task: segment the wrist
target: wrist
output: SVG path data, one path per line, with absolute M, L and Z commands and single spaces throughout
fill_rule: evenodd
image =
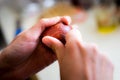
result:
M 12 68 L 9 64 L 7 64 L 3 55 L 3 54 L 6 49 L 2 50 L 0 52 L 0 80 L 22 80 L 22 77 L 20 75 L 16 74 L 14 68 L 13 70 L 13 66 Z
M 18 74 L 11 70 L 12 71 L 4 72 L 4 73 L 0 75 L 0 80 L 25 80 L 22 76 L 22 74 Z

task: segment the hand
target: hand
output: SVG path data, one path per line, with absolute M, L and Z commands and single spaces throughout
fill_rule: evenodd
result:
M 71 23 L 70 22 L 70 17 L 65 16 L 63 17 L 57 17 L 45 19 L 41 19 L 38 23 L 29 29 L 25 31 L 20 34 L 13 40 L 11 44 L 10 44 L 4 49 L 0 55 L 0 79 L 5 80 L 16 79 L 18 80 L 25 79 L 31 75 L 32 75 L 37 72 L 41 70 L 45 67 L 52 63 L 52 62 L 56 60 L 56 55 L 51 53 L 42 53 L 42 50 L 39 49 L 39 38 L 41 34 L 45 29 L 45 28 L 53 25 L 59 22 L 63 22 L 67 24 Z
M 47 36 L 42 39 L 43 43 L 47 45 L 49 47 L 53 49 L 57 55 L 58 60 L 60 68 L 61 80 L 112 80 L 113 78 L 113 66 L 109 60 L 104 56 L 101 53 L 97 48 L 95 45 L 86 43 L 82 40 L 81 35 L 79 31 L 75 29 L 72 29 L 66 36 L 66 44 L 64 45 L 58 40 L 52 37 Z

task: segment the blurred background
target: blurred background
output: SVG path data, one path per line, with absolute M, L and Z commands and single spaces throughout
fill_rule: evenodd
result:
M 98 48 L 99 47 L 101 51 L 105 52 L 104 54 L 108 56 L 115 66 L 114 76 L 114 80 L 120 80 L 120 56 L 120 30 L 120 0 L 0 0 L 0 50 L 1 50 L 9 44 L 14 38 L 17 35 L 24 30 L 29 28 L 35 24 L 39 19 L 43 18 L 47 18 L 57 16 L 62 16 L 66 15 L 71 16 L 72 20 L 72 21 L 71 25 L 75 25 L 78 26 L 77 29 L 80 30 L 84 40 L 87 42 L 90 42 L 98 44 Z M 56 62 L 52 64 L 48 67 L 36 74 L 38 79 L 39 80 L 60 80 L 59 71 L 59 67 L 57 61 Z

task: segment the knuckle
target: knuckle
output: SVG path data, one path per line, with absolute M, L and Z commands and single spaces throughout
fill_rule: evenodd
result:
M 114 67 L 114 66 L 111 60 L 107 58 L 109 57 L 105 56 L 104 57 L 106 61 L 106 63 L 113 71 Z
M 67 43 L 68 44 L 71 46 L 75 46 L 75 45 L 80 49 L 83 47 L 82 44 L 79 39 L 75 39 L 74 38 L 70 39 Z
M 93 48 L 97 48 L 97 45 L 94 43 L 90 43 L 90 44 Z
M 34 39 L 29 32 L 25 31 L 27 32 L 25 32 L 20 36 L 22 36 L 22 40 L 30 42 L 30 41 L 34 41 Z
M 24 33 L 24 31 L 22 32 L 15 37 L 11 43 L 17 40 L 17 39 L 21 39 L 19 38 L 23 37 Z
M 109 60 L 109 64 L 112 70 L 114 70 L 114 66 L 112 62 L 110 61 Z
M 44 17 L 42 20 L 41 18 L 39 22 L 41 23 L 44 23 L 46 20 Z
M 105 62 L 106 66 L 108 66 L 112 69 L 114 69 L 114 66 L 111 60 L 105 55 L 101 55 L 103 54 L 100 55 L 103 62 Z
M 97 53 L 98 51 L 98 47 L 95 43 L 91 43 L 90 45 L 92 49 L 93 53 Z
M 29 40 L 29 39 L 30 35 L 29 37 L 28 33 L 24 33 L 22 36 L 23 40 Z
M 96 59 L 97 58 L 99 53 L 96 47 L 96 45 L 85 43 L 84 42 L 85 48 L 85 53 L 92 61 L 92 59 Z
M 44 19 L 40 19 L 39 23 L 42 25 L 46 23 L 44 22 L 48 19 L 42 18 Z
M 80 40 L 78 39 L 74 39 L 74 41 L 76 44 L 80 44 Z

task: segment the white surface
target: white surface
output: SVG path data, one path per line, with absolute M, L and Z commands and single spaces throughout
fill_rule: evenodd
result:
M 96 25 L 94 21 L 95 21 L 93 15 L 90 14 L 89 18 L 85 23 L 81 24 L 77 24 L 79 27 L 78 28 L 81 32 L 83 38 L 86 42 L 95 43 L 96 43 L 101 51 L 103 51 L 103 54 L 107 56 L 108 56 L 108 57 L 112 62 L 114 65 L 115 70 L 114 71 L 114 80 L 120 80 L 120 61 L 119 63 L 120 59 L 120 27 L 119 27 L 113 32 L 109 34 L 105 35 L 100 34 L 97 30 L 97 29 Z M 59 75 L 58 77 L 59 73 L 59 69 L 58 64 L 57 62 L 53 64 L 37 74 L 41 77 L 41 80 L 60 80 Z
M 60 80 L 60 75 L 59 77 L 60 73 L 59 70 L 58 61 L 55 62 L 51 65 L 46 68 L 38 73 L 37 74 L 39 79 L 42 80 Z
M 13 10 L 8 7 L 2 7 L 0 10 L 0 22 L 2 26 L 2 29 L 4 33 L 5 38 L 7 43 L 11 42 L 15 35 L 14 33 L 15 33 L 16 22 L 14 22 L 18 19 L 16 19 L 17 15 L 16 14 Z
M 98 32 L 96 27 L 95 24 L 94 24 L 91 22 L 95 20 L 92 18 L 90 18 L 87 23 L 80 26 L 78 27 L 80 27 L 79 30 L 80 30 L 84 40 L 87 42 L 92 42 L 93 44 L 93 42 L 97 44 L 100 50 L 104 52 L 102 53 L 107 56 L 108 56 L 108 57 L 112 62 L 114 65 L 115 70 L 114 73 L 114 80 L 120 80 L 120 61 L 119 63 L 120 59 L 120 26 L 113 32 L 111 34 L 103 35 Z
M 107 35 L 103 35 L 97 32 L 97 30 L 94 20 L 93 16 L 90 16 L 87 22 L 83 24 L 79 24 L 79 30 L 80 30 L 84 40 L 87 42 L 93 42 L 97 44 L 98 44 L 99 47 L 101 51 L 105 52 L 105 55 L 107 55 L 113 63 L 115 65 L 114 80 L 120 80 L 120 61 L 119 63 L 120 59 L 120 28 L 119 26 L 117 30 L 112 33 Z M 61 79 L 59 77 L 59 70 L 58 63 L 56 62 L 54 63 L 50 66 L 46 68 L 37 74 L 39 76 L 40 80 L 57 80 Z M 15 20 L 14 17 L 10 17 L 10 16 L 8 18 L 8 15 L 10 15 L 8 12 L 6 13 L 4 14 L 6 15 L 2 15 L 2 19 L 5 19 L 2 22 L 3 30 L 5 34 L 7 41 L 10 42 L 12 40 L 13 36 L 14 26 L 15 26 L 14 21 Z M 29 24 L 32 22 L 26 22 L 28 23 L 24 23 L 26 24 L 30 25 Z

